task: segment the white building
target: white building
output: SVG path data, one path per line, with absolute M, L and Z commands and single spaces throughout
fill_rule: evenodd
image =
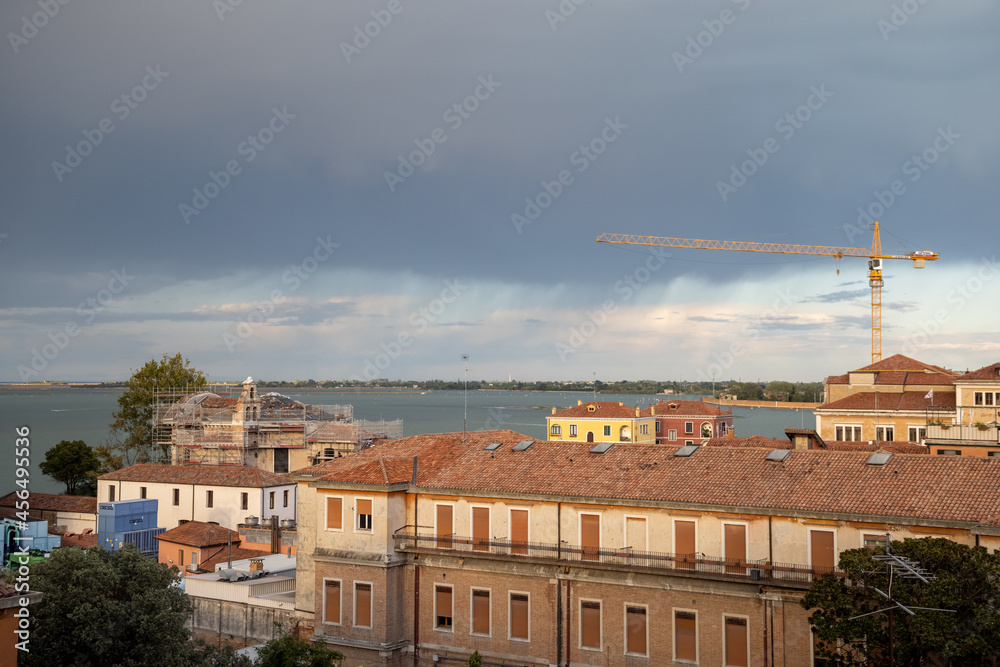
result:
M 213 522 L 234 530 L 249 516 L 256 516 L 263 522 L 276 515 L 280 520 L 296 518 L 296 484 L 285 475 L 269 472 L 258 468 L 238 466 L 137 464 L 127 468 L 102 475 L 98 480 L 98 500 L 109 502 L 136 499 L 158 499 L 158 525 L 169 529 L 188 521 Z

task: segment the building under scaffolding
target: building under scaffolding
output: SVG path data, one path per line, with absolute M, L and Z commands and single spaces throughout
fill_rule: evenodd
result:
M 170 454 L 171 463 L 179 464 L 246 465 L 280 473 L 305 467 L 321 461 L 356 452 L 378 440 L 402 437 L 402 420 L 382 421 L 354 420 L 352 405 L 309 405 L 275 392 L 259 393 L 255 380 L 248 378 L 241 387 L 223 386 L 192 389 L 169 389 L 156 392 L 153 416 L 153 446 Z

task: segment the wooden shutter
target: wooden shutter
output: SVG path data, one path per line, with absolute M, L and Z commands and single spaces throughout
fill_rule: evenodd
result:
M 450 548 L 453 532 L 453 507 L 450 505 L 436 505 L 436 510 L 437 526 L 436 530 L 438 539 L 437 544 L 438 548 Z
M 646 609 L 642 607 L 626 607 L 626 651 L 630 653 L 646 654 L 647 650 L 646 645 L 647 630 L 646 619 Z
M 725 559 L 731 563 L 727 568 L 727 573 L 734 573 L 738 574 L 745 573 L 745 568 L 738 565 L 746 559 L 746 526 L 738 524 L 724 524 L 725 554 Z
M 372 499 L 357 499 L 357 508 L 358 514 L 365 515 L 372 515 Z
M 725 667 L 748 667 L 747 643 L 747 621 L 743 619 L 726 617 L 725 622 Z
M 342 530 L 343 527 L 342 522 L 342 498 L 338 498 L 327 497 L 327 529 Z
M 583 553 L 581 557 L 585 560 L 597 560 L 600 546 L 600 515 L 592 514 L 580 514 L 581 545 Z
M 443 587 L 436 587 L 435 591 L 437 620 L 436 627 L 452 627 L 452 592 L 451 588 Z
M 581 604 L 581 646 L 589 648 L 601 648 L 601 609 L 600 602 L 584 601 Z
M 810 532 L 811 552 L 811 566 L 820 573 L 832 571 L 835 564 L 834 541 L 834 533 L 830 531 L 814 530 Z
M 529 640 L 528 605 L 528 596 L 523 594 L 511 594 L 510 599 L 510 632 L 511 638 Z
M 372 623 L 371 592 L 371 584 L 356 584 L 356 607 L 355 616 L 356 620 L 355 624 L 358 626 L 370 627 Z
M 626 519 L 626 546 L 632 547 L 633 551 L 647 551 L 646 536 L 646 518 L 630 517 Z
M 693 521 L 675 521 L 674 525 L 675 533 L 675 554 L 679 556 L 685 555 L 690 556 L 696 554 L 696 523 Z M 695 569 L 695 563 L 676 562 L 676 567 L 680 569 Z
M 490 595 L 489 591 L 479 590 L 474 590 L 472 602 L 473 622 L 472 632 L 482 634 L 490 634 Z
M 325 616 L 324 621 L 332 623 L 341 623 L 341 586 L 339 581 L 328 581 L 325 582 L 325 592 L 326 596 L 325 603 Z
M 679 660 L 697 660 L 696 619 L 695 614 L 687 612 L 675 612 L 675 658 Z
M 478 551 L 489 551 L 490 529 L 490 509 L 486 507 L 474 507 L 472 510 L 472 532 L 473 544 L 472 549 Z
M 528 510 L 511 509 L 510 514 L 510 538 L 512 543 L 511 554 L 528 554 L 527 545 L 529 533 L 528 524 Z

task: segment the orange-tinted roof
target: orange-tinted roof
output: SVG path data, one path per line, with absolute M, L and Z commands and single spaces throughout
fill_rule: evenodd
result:
M 509 431 L 492 431 L 472 433 L 464 445 L 461 433 L 414 436 L 386 442 L 350 457 L 330 461 L 295 474 L 298 480 L 336 488 L 357 483 L 385 485 L 379 461 L 399 460 L 400 475 L 389 474 L 390 481 L 405 484 L 405 473 L 412 470 L 412 457 L 417 456 L 417 484 L 424 491 L 465 493 L 478 495 L 509 494 L 588 498 L 601 503 L 609 499 L 647 501 L 842 515 L 846 514 L 965 522 L 1000 521 L 1000 464 L 982 457 L 942 457 L 896 454 L 884 465 L 868 465 L 869 452 L 793 450 L 783 462 L 766 461 L 767 450 L 737 447 L 698 447 L 691 457 L 675 457 L 676 447 L 637 444 L 615 445 L 602 454 L 589 453 L 593 443 L 541 441 L 520 452 L 510 446 L 528 437 Z M 492 452 L 483 449 L 490 441 L 503 444 Z
M 207 559 L 204 559 L 198 566 L 201 571 L 214 572 L 217 565 L 227 564 L 229 562 L 230 554 L 228 545 L 223 545 L 209 554 Z M 252 549 L 244 546 L 236 546 L 235 542 L 231 553 L 233 562 L 251 558 L 257 558 L 270 555 L 271 551 L 267 550 Z
M 30 505 L 32 509 L 47 511 L 60 511 L 89 514 L 97 514 L 97 497 L 74 496 L 40 493 L 32 492 L 30 496 Z M 18 499 L 13 491 L 0 499 L 0 506 L 15 507 Z
M 639 412 L 641 416 L 647 416 L 664 417 L 677 416 L 681 417 L 688 416 L 696 417 L 701 416 L 727 416 L 731 414 L 717 406 L 708 405 L 700 401 L 688 400 L 672 400 L 662 401 Z M 655 407 L 655 415 L 652 414 Z
M 189 521 L 179 526 L 168 530 L 154 537 L 158 540 L 200 548 L 217 545 L 228 544 L 231 538 L 234 545 L 240 544 L 240 537 L 238 532 L 218 525 L 197 521 Z
M 786 440 L 772 438 L 756 435 L 744 437 L 720 437 L 708 439 L 703 446 L 720 447 L 734 447 L 749 448 L 772 449 L 786 449 L 791 447 L 791 444 Z
M 897 354 L 855 370 L 858 371 L 909 371 L 939 373 L 950 375 L 954 377 L 959 374 L 935 365 L 924 363 L 901 354 Z
M 617 402 L 603 401 L 590 401 L 556 412 L 551 418 L 577 418 L 636 419 L 636 406 L 621 405 Z M 589 406 L 594 406 L 596 410 L 590 411 Z
M 850 395 L 831 403 L 825 404 L 815 409 L 817 411 L 862 410 L 871 411 L 898 411 L 902 410 L 921 411 L 932 408 L 955 408 L 955 393 L 951 391 L 942 391 L 934 390 L 933 398 L 925 398 L 928 392 L 918 391 L 905 391 L 901 393 L 891 393 L 861 392 Z
M 967 373 L 958 378 L 961 380 L 989 380 L 1000 381 L 1000 362 L 998 362 Z
M 187 484 L 210 486 L 248 487 L 260 488 L 292 484 L 292 480 L 287 475 L 275 473 L 247 466 L 188 465 L 137 464 L 126 468 L 101 475 L 100 480 Z

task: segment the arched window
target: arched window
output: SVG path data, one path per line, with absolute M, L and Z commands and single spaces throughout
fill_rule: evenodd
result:
M 712 433 L 713 431 L 712 426 L 710 422 L 704 422 L 701 427 L 701 434 L 703 438 L 708 438 L 712 437 Z

